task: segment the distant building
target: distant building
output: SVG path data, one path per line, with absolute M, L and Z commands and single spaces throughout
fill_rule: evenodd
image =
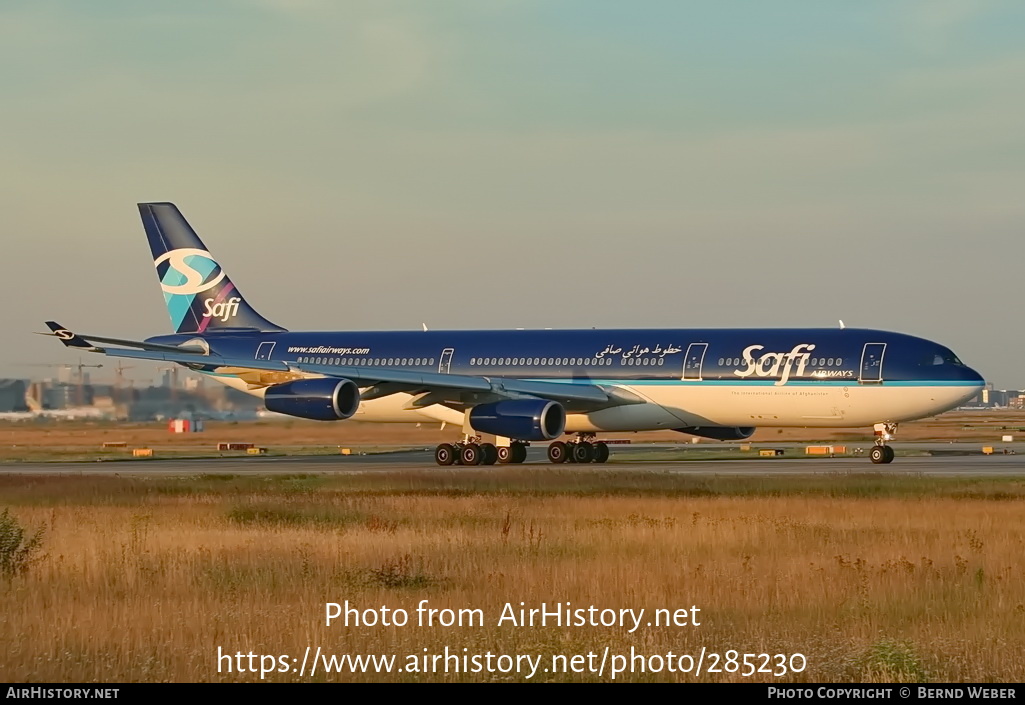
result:
M 0 412 L 16 412 L 27 411 L 26 394 L 28 387 L 26 380 L 12 379 L 0 379 Z
M 82 406 L 91 406 L 94 402 L 94 394 L 91 386 L 72 384 L 56 384 L 46 388 L 43 393 L 43 408 L 56 410 L 72 408 Z
M 963 405 L 962 408 L 1025 409 L 1025 390 L 999 390 L 988 387 L 982 390 L 974 397 Z

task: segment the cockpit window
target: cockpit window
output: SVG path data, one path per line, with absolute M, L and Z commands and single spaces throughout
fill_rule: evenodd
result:
M 928 366 L 930 365 L 935 366 L 946 364 L 959 365 L 964 365 L 955 354 L 948 349 L 942 349 L 925 358 L 921 364 Z

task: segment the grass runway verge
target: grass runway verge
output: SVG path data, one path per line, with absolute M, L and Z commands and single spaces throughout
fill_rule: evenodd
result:
M 1023 568 L 1025 481 L 988 478 L 928 478 L 874 474 L 797 477 L 691 477 L 628 469 L 533 469 L 520 467 L 453 472 L 436 469 L 353 475 L 210 475 L 178 478 L 0 476 L 0 506 L 30 535 L 40 534 L 39 550 L 0 577 L 0 677 L 16 682 L 260 681 L 260 673 L 218 673 L 217 651 L 302 656 L 307 645 L 332 653 L 421 654 L 449 650 L 543 655 L 635 650 L 647 654 L 719 652 L 804 654 L 808 668 L 778 680 L 765 673 L 623 673 L 617 681 L 889 682 L 1020 681 L 1025 670 L 1025 584 Z M 495 623 L 505 604 L 533 606 L 568 601 L 578 607 L 669 609 L 700 607 L 701 626 L 627 628 L 595 626 L 520 627 Z M 345 602 L 368 608 L 404 608 L 412 614 L 422 599 L 437 609 L 479 609 L 487 618 L 482 626 L 326 627 L 325 602 Z M 318 673 L 313 680 L 344 681 L 447 680 L 523 680 L 523 676 L 481 673 L 382 674 Z M 609 680 L 586 673 L 537 673 L 531 680 Z M 311 680 L 275 670 L 262 680 Z

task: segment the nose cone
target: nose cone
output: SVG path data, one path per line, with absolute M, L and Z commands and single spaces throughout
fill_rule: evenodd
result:
M 978 395 L 985 385 L 985 380 L 978 372 L 971 368 L 966 366 L 958 366 L 955 373 L 955 381 L 957 388 L 962 391 L 961 397 L 957 403 L 958 406 L 970 400 Z
M 980 389 L 985 385 L 985 381 L 982 375 L 972 368 L 963 365 L 960 369 L 963 381 Z

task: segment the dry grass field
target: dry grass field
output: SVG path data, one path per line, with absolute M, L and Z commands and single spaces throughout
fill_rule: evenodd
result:
M 356 422 L 323 423 L 297 420 L 235 422 L 207 422 L 204 433 L 170 434 L 165 423 L 65 422 L 35 423 L 0 423 L 0 461 L 47 460 L 87 460 L 130 456 L 132 447 L 151 447 L 161 454 L 216 456 L 218 442 L 251 442 L 277 453 L 337 453 L 340 446 L 371 449 L 392 446 L 427 447 L 460 438 L 460 429 L 449 425 L 444 431 L 434 424 L 375 424 Z M 951 440 L 998 444 L 1002 435 L 1009 434 L 1025 440 L 1025 411 L 960 411 L 901 425 L 897 441 Z M 869 443 L 872 439 L 872 428 L 834 429 L 758 429 L 751 439 L 753 443 L 790 442 L 824 442 Z M 670 431 L 656 432 L 603 434 L 604 438 L 627 439 L 634 443 L 657 442 L 689 443 L 692 436 Z M 102 450 L 102 444 L 109 441 L 125 442 L 128 449 Z M 700 442 L 711 448 L 724 444 L 705 439 Z
M 544 669 L 554 654 L 645 654 L 717 652 L 804 654 L 807 668 L 780 681 L 1021 681 L 1025 675 L 1025 512 L 1025 482 L 1013 480 L 933 479 L 872 474 L 799 478 L 687 478 L 649 472 L 515 467 L 455 472 L 434 469 L 348 476 L 146 478 L 0 475 L 0 507 L 31 536 L 41 529 L 39 549 L 0 574 L 0 680 L 22 682 L 227 681 L 260 680 L 260 673 L 227 672 L 217 650 L 303 658 L 307 645 L 326 654 L 394 654 L 400 657 L 444 652 L 541 655 Z M 569 601 L 577 607 L 668 609 L 699 607 L 700 626 L 647 627 L 553 626 L 530 628 L 496 624 L 505 602 L 530 606 Z M 516 673 L 280 673 L 275 659 L 265 681 L 527 680 Z M 404 608 L 413 616 L 408 626 L 324 626 L 325 603 L 346 601 L 364 608 Z M 423 599 L 433 608 L 481 609 L 484 626 L 416 627 L 414 610 Z M 618 673 L 617 680 L 773 682 L 767 673 L 667 673 Z M 530 680 L 609 681 L 605 673 L 537 673 Z

